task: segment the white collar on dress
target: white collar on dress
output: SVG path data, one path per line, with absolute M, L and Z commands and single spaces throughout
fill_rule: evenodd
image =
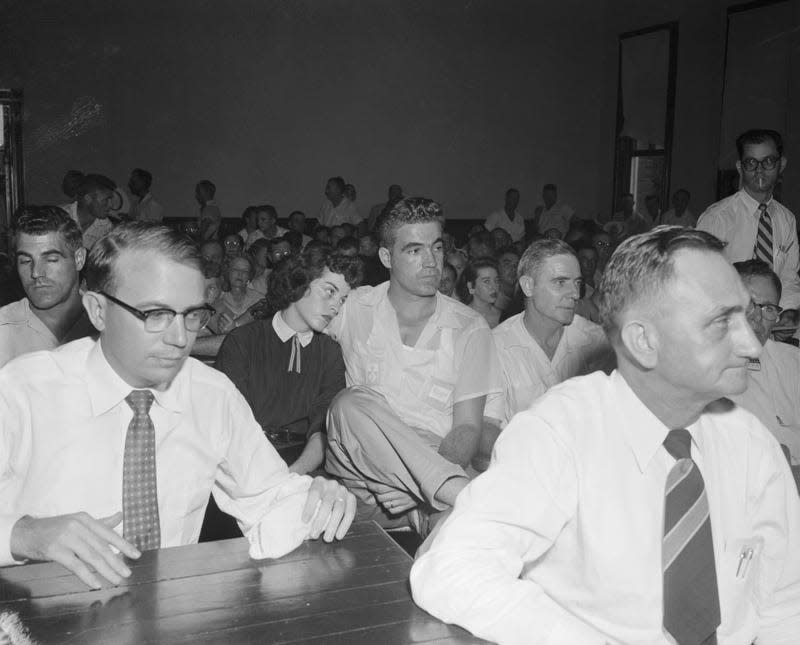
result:
M 298 332 L 289 326 L 282 317 L 281 312 L 276 312 L 272 319 L 272 326 L 278 336 L 282 342 L 287 342 L 296 335 L 302 347 L 308 346 L 313 339 L 314 333 L 313 329 L 302 332 Z

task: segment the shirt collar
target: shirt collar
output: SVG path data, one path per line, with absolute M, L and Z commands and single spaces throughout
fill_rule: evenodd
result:
M 760 216 L 758 209 L 761 203 L 756 200 L 743 188 L 739 192 L 740 196 L 744 203 L 747 209 L 752 215 L 756 217 Z M 770 196 L 770 199 L 766 203 L 768 206 L 773 200 L 773 196 Z
M 619 410 L 625 410 L 624 418 L 619 418 L 622 425 L 622 434 L 635 457 L 640 471 L 644 473 L 650 461 L 658 451 L 669 432 L 668 428 L 653 414 L 635 394 L 619 371 L 615 370 L 610 377 L 615 394 L 615 408 Z
M 99 339 L 89 352 L 86 365 L 87 387 L 93 416 L 100 416 L 114 407 L 122 401 L 135 389 L 143 389 L 132 387 L 121 378 L 108 362 L 103 352 Z M 185 368 L 185 364 L 166 389 L 162 390 L 151 389 L 154 395 L 156 403 L 165 408 L 180 413 L 180 392 L 181 388 L 180 377 Z
M 276 312 L 272 319 L 272 326 L 281 341 L 285 343 L 297 334 L 300 343 L 302 347 L 308 346 L 313 339 L 314 334 L 313 330 L 309 330 L 302 332 L 298 332 L 289 326 L 282 317 L 281 312 Z
M 436 301 L 435 309 L 425 326 L 426 330 L 430 325 L 439 328 L 450 328 L 457 329 L 463 326 L 463 316 L 457 315 L 457 306 L 452 306 L 450 300 L 437 290 L 435 295 Z M 388 298 L 389 280 L 376 287 L 374 292 L 377 296 L 373 305 L 383 309 L 385 315 L 392 315 L 396 318 L 396 311 Z M 424 336 L 425 331 L 421 332 Z

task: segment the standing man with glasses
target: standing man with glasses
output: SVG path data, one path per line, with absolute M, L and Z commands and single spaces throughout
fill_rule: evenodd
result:
M 264 436 L 247 403 L 227 377 L 188 356 L 196 337 L 214 311 L 204 300 L 204 282 L 199 251 L 191 241 L 168 228 L 136 222 L 120 226 L 94 246 L 87 261 L 84 306 L 100 340 L 81 339 L 53 351 L 30 353 L 0 370 L 0 566 L 40 559 L 59 562 L 92 587 L 119 582 L 132 573 L 123 556 L 137 559 L 143 550 L 197 542 L 210 492 L 221 509 L 235 517 L 250 540 L 253 557 L 279 557 L 307 539 L 324 535 L 325 541 L 343 537 L 355 513 L 355 498 L 336 482 L 292 474 Z
M 697 228 L 711 233 L 726 243 L 724 255 L 731 263 L 755 259 L 762 260 L 780 277 L 783 293 L 780 304 L 784 309 L 778 326 L 797 326 L 800 301 L 800 257 L 795 217 L 790 211 L 774 199 L 773 192 L 780 176 L 786 166 L 781 135 L 773 130 L 748 130 L 737 138 L 736 143 L 739 159 L 736 164 L 741 180 L 741 188 L 737 193 L 710 206 L 699 218 Z

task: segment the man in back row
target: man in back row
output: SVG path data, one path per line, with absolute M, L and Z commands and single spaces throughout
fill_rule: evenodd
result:
M 699 218 L 696 228 L 707 231 L 726 243 L 724 254 L 730 263 L 756 259 L 762 260 L 779 276 L 782 286 L 781 306 L 784 310 L 781 317 L 781 324 L 797 325 L 800 302 L 800 253 L 795 218 L 793 214 L 775 199 L 773 194 L 780 176 L 786 166 L 781 135 L 773 130 L 748 130 L 736 139 L 738 158 L 736 165 L 741 181 L 741 187 L 738 192 L 710 206 Z
M 431 513 L 448 510 L 468 481 L 467 470 L 479 449 L 485 398 L 501 391 L 497 358 L 488 325 L 478 313 L 438 293 L 443 262 L 442 211 L 437 202 L 422 198 L 406 198 L 378 218 L 379 258 L 390 274 L 389 281 L 376 287 L 363 287 L 353 292 L 326 331 L 342 344 L 348 387 L 333 400 L 328 415 L 327 471 L 341 479 L 363 502 L 362 513 L 383 520 L 406 520 L 424 535 Z
M 82 339 L 50 352 L 37 352 L 18 359 L 0 370 L 0 566 L 31 559 L 59 561 L 91 587 L 100 587 L 102 578 L 117 584 L 131 572 L 121 555 L 136 559 L 142 550 L 197 542 L 210 491 L 221 509 L 235 517 L 251 543 L 253 557 L 277 557 L 297 547 L 306 537 L 342 538 L 355 514 L 355 499 L 335 482 L 293 475 L 264 436 L 244 398 L 224 375 L 188 356 L 198 332 L 207 324 L 213 310 L 205 303 L 203 275 L 197 246 L 167 227 L 132 223 L 123 225 L 97 243 L 87 261 L 84 306 L 100 340 Z M 121 535 L 113 529 L 122 522 Z
M 604 326 L 617 356 L 618 370 L 608 376 L 598 372 L 559 384 L 511 421 L 497 441 L 490 468 L 461 492 L 451 516 L 439 525 L 434 541 L 412 568 L 411 583 L 415 601 L 439 618 L 465 626 L 478 636 L 505 644 L 602 645 L 621 643 L 734 645 L 796 643 L 800 625 L 800 499 L 779 445 L 754 415 L 738 407 L 712 412 L 706 407 L 721 397 L 740 394 L 747 388 L 748 361 L 762 351 L 745 318 L 751 298 L 722 252 L 722 243 L 708 233 L 676 227 L 660 227 L 624 241 L 608 263 L 600 288 L 600 308 Z
M 37 350 L 52 349 L 63 343 L 96 333 L 83 308 L 79 291 L 80 273 L 85 261 L 87 250 L 83 247 L 81 232 L 77 225 L 61 208 L 53 206 L 27 206 L 19 214 L 13 236 L 13 248 L 18 272 L 26 297 L 0 309 L 0 367 L 16 356 Z

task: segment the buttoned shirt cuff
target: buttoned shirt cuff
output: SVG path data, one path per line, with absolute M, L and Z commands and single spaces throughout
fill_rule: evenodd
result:
M 307 522 L 302 521 L 302 514 L 308 495 L 308 491 L 312 481 L 310 477 L 291 474 L 279 498 L 272 502 L 266 512 L 256 524 L 248 531 L 246 536 L 250 543 L 249 556 L 254 559 L 279 558 L 297 548 L 309 535 L 314 516 Z
M 12 515 L 0 515 L 0 566 L 6 566 L 10 565 L 21 564 L 25 562 L 24 560 L 16 560 L 11 553 L 10 544 L 11 534 L 15 525 L 19 519 L 23 517 L 23 514 L 16 514 Z

